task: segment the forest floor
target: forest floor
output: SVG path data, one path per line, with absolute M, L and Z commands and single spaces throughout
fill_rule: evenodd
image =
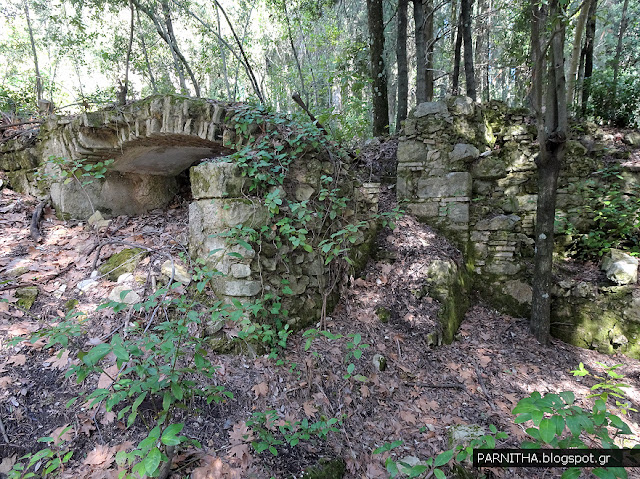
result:
M 359 334 L 367 347 L 353 374 L 366 375 L 366 382 L 346 377 L 347 339 L 317 338 L 307 350 L 302 332 L 291 335 L 278 357 L 211 354 L 209 358 L 218 368 L 214 382 L 233 393 L 233 398 L 217 405 L 197 401 L 174 419 L 185 423 L 182 434 L 198 440 L 203 447 L 182 450 L 174 456 L 171 477 L 216 478 L 295 478 L 323 457 L 344 459 L 348 478 L 388 478 L 384 463 L 390 454 L 397 459 L 410 456 L 425 460 L 449 448 L 448 431 L 458 424 L 494 425 L 509 436 L 497 446 L 517 448 L 527 437 L 524 425 L 515 425 L 512 410 L 519 400 L 538 390 L 541 394 L 574 391 L 580 406 L 591 409 L 594 401 L 586 398 L 595 379 L 574 377 L 571 371 L 582 362 L 592 372 L 602 374 L 603 366 L 621 363 L 630 402 L 640 410 L 640 361 L 621 356 L 611 357 L 553 340 L 549 346 L 540 346 L 529 331 L 527 320 L 500 314 L 475 297 L 453 344 L 429 348 L 425 336 L 435 328 L 438 301 L 415 293 L 423 288 L 425 268 L 436 258 L 462 259 L 458 251 L 430 228 L 405 215 L 394 230 L 382 229 L 377 238 L 377 252 L 359 278 L 348 278 L 340 302 L 324 325 L 334 334 Z M 50 209 L 42 222 L 43 242 L 35 244 L 29 235 L 31 216 L 38 201 L 4 188 L 0 196 L 0 298 L 7 302 L 0 302 L 0 418 L 6 434 L 0 435 L 0 477 L 24 454 L 44 447 L 37 438 L 62 435 L 64 450 L 75 451 L 62 477 L 87 478 L 115 478 L 118 474 L 115 453 L 130 449 L 148 434 L 141 420 L 128 428 L 101 404 L 93 408 L 81 400 L 66 408 L 67 401 L 105 384 L 104 377 L 90 377 L 81 385 L 64 375 L 81 350 L 86 351 L 122 328 L 124 314 L 97 309 L 116 284 L 101 277 L 85 292 L 76 288 L 93 273 L 96 250 L 100 253 L 99 263 L 124 247 L 117 242 L 138 243 L 154 251 L 138 264 L 136 275 L 158 274 L 167 253 L 176 258 L 187 250 L 187 202 L 179 198 L 166 210 L 137 217 L 115 217 L 107 228 L 97 232 L 80 222 L 58 220 Z M 260 438 L 260 432 L 245 425 L 253 413 L 275 410 L 279 419 L 316 421 L 339 418 L 336 432 L 330 432 L 326 440 L 301 441 L 297 446 L 277 445 L 278 454 L 256 453 L 249 443 Z M 44 341 L 9 343 L 12 338 L 26 336 L 63 320 L 71 299 L 87 317 L 84 335 L 69 344 L 69 352 L 45 348 Z M 562 468 L 482 469 L 488 477 L 513 478 L 560 477 Z M 40 293 L 28 312 L 18 305 L 17 287 L 35 285 Z M 624 418 L 632 427 L 634 443 L 640 432 L 640 413 L 632 412 Z M 394 203 L 394 189 L 384 185 L 381 208 L 390 208 Z M 399 439 L 404 443 L 390 453 L 372 454 L 375 448 Z M 148 400 L 141 407 L 142 420 L 153 420 L 154 402 Z M 375 353 L 387 357 L 387 369 L 378 372 L 371 361 Z M 21 266 L 18 277 L 6 277 L 7 272 Z M 640 478 L 640 470 L 628 470 L 629 477 Z M 277 366 L 277 359 L 285 360 L 286 366 Z M 391 314 L 383 318 L 381 307 Z

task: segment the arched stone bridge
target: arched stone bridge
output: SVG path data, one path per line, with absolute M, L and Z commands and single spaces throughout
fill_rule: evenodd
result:
M 167 205 L 177 191 L 176 177 L 202 159 L 227 155 L 242 144 L 242 139 L 236 140 L 235 115 L 239 107 L 211 100 L 173 96 L 155 96 L 122 107 L 86 113 L 67 118 L 51 117 L 41 129 L 38 156 L 45 160 L 53 156 L 93 162 L 110 159 L 114 160 L 104 181 L 85 186 L 84 191 L 72 183 L 65 185 L 54 182 L 51 186 L 51 195 L 54 205 L 67 216 L 81 218 L 91 214 L 92 210 L 86 199 L 88 194 L 94 208 L 112 214 L 137 214 Z M 52 168 L 45 168 L 54 177 Z

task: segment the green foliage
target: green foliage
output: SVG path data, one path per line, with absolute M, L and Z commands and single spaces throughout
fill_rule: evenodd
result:
M 346 337 L 340 334 L 334 334 L 329 331 L 312 328 L 303 333 L 303 338 L 306 338 L 304 349 L 305 351 L 309 350 L 314 340 L 321 336 L 331 341 L 339 340 L 345 338 L 347 339 L 346 346 L 346 350 L 344 362 L 347 363 L 346 372 L 343 376 L 346 380 L 352 378 L 361 382 L 367 382 L 368 378 L 360 374 L 354 374 L 356 367 L 354 360 L 359 360 L 362 356 L 365 349 L 369 348 L 370 344 L 362 343 L 362 338 L 360 333 L 350 333 Z
M 427 477 L 435 476 L 438 479 L 444 479 L 447 477 L 441 468 L 451 463 L 459 463 L 464 461 L 471 457 L 475 448 L 487 448 L 491 449 L 495 448 L 496 440 L 505 439 L 508 435 L 503 432 L 498 432 L 496 426 L 492 425 L 490 427 L 491 434 L 485 435 L 479 438 L 472 440 L 467 446 L 459 445 L 451 449 L 442 452 L 435 457 L 422 461 L 412 456 L 395 459 L 392 455 L 388 455 L 385 461 L 385 466 L 391 478 L 408 476 L 410 478 L 415 478 L 427 473 Z M 386 443 L 373 451 L 373 454 L 385 454 L 402 445 L 403 441 L 397 440 L 390 443 Z
M 607 167 L 595 173 L 596 179 L 589 180 L 581 195 L 587 199 L 585 208 L 593 217 L 594 224 L 587 233 L 578 234 L 575 246 L 578 254 L 583 257 L 599 257 L 605 254 L 612 248 L 622 248 L 633 254 L 640 254 L 640 187 L 625 185 L 624 178 L 617 167 Z M 575 227 L 569 225 L 568 232 L 574 236 L 576 235 Z
M 92 407 L 104 402 L 107 411 L 117 411 L 117 418 L 123 420 L 129 428 L 135 423 L 144 401 L 152 401 L 159 406 L 153 415 L 148 436 L 130 452 L 120 452 L 116 458 L 117 464 L 130 468 L 132 476 L 155 475 L 168 458 L 166 449 L 191 440 L 179 434 L 184 424 L 171 422 L 176 408 L 185 408 L 196 398 L 203 398 L 207 403 L 224 401 L 234 396 L 221 386 L 210 384 L 217 368 L 208 358 L 206 341 L 193 335 L 190 331 L 201 328 L 204 322 L 235 320 L 242 314 L 219 301 L 207 308 L 183 297 L 168 299 L 169 289 L 161 287 L 150 299 L 132 306 L 135 311 L 148 313 L 150 319 L 144 331 L 133 326 L 127 335 L 114 334 L 108 343 L 100 343 L 85 351 L 78 351 L 78 362 L 71 367 L 66 376 L 75 376 L 78 383 L 82 383 L 92 374 L 105 374 L 112 380 L 110 385 L 93 391 L 85 398 Z M 66 346 L 68 339 L 63 339 L 64 335 L 77 336 L 83 332 L 80 324 L 75 323 L 76 314 L 70 313 L 66 319 L 57 326 L 38 333 L 37 338 L 49 338 L 48 348 L 56 344 Z M 161 306 L 167 313 L 164 321 L 152 324 L 157 311 Z M 101 305 L 99 309 L 112 308 L 116 311 L 120 309 L 121 303 L 111 302 Z M 108 355 L 116 358 L 117 373 L 105 360 Z
M 591 411 L 575 405 L 576 399 L 573 392 L 567 391 L 556 394 L 541 395 L 537 390 L 528 397 L 521 399 L 513 410 L 516 417 L 515 422 L 518 424 L 530 421 L 534 425 L 525 430 L 534 441 L 525 441 L 521 446 L 525 448 L 538 448 L 546 445 L 560 449 L 593 447 L 593 442 L 603 449 L 618 449 L 615 440 L 618 436 L 633 434 L 628 425 L 618 416 L 607 410 L 607 401 L 610 396 L 617 398 L 623 398 L 622 388 L 628 385 L 616 381 L 624 377 L 614 371 L 621 365 L 607 367 L 603 365 L 607 376 L 593 376 L 602 381 L 592 387 L 592 391 L 599 391 L 587 397 L 597 397 Z M 593 473 L 599 477 L 627 478 L 624 468 L 610 468 L 594 468 Z M 574 477 L 579 473 L 579 468 L 570 468 L 563 473 L 563 479 Z M 581 362 L 579 368 L 573 372 L 576 377 L 590 375 Z M 616 401 L 623 414 L 630 410 L 628 403 L 622 404 Z M 609 434 L 613 430 L 613 437 Z
M 257 435 L 257 439 L 252 442 L 252 446 L 258 454 L 267 450 L 275 457 L 278 453 L 277 446 L 285 443 L 292 447 L 296 446 L 302 441 L 308 441 L 313 437 L 324 439 L 331 433 L 339 431 L 337 427 L 342 424 L 342 417 L 327 418 L 323 416 L 319 421 L 311 422 L 306 418 L 301 421 L 292 422 L 279 418 L 278 413 L 273 410 L 263 412 L 254 412 L 251 417 L 246 423 Z
M 75 181 L 83 187 L 92 183 L 97 179 L 103 179 L 109 167 L 115 160 L 111 159 L 94 163 L 90 163 L 85 159 L 74 160 L 62 157 L 50 156 L 48 162 L 54 169 L 55 173 L 51 174 L 43 173 L 37 173 L 38 179 L 50 178 L 57 181 L 61 181 L 65 184 Z
M 619 127 L 630 127 L 635 128 L 640 127 L 640 73 L 636 70 L 620 72 L 616 91 L 615 104 L 612 96 L 613 86 L 613 70 L 609 68 L 595 70 L 590 80 L 590 96 L 587 111 L 588 115 L 599 121 L 610 123 Z
M 64 465 L 68 463 L 73 454 L 73 451 L 69 451 L 63 437 L 71 428 L 71 425 L 64 429 L 55 437 L 40 437 L 37 442 L 50 444 L 36 453 L 29 453 L 21 457 L 19 460 L 8 473 L 8 479 L 24 479 L 40 477 L 45 477 L 49 475 L 56 475 L 64 471 Z

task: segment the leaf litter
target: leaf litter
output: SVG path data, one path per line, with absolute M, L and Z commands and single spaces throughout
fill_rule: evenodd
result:
M 321 457 L 341 457 L 347 464 L 346 478 L 387 478 L 383 460 L 391 453 L 372 455 L 374 448 L 401 438 L 403 442 L 396 457 L 412 456 L 425 460 L 448 448 L 447 432 L 455 424 L 493 425 L 511 435 L 499 447 L 515 447 L 526 438 L 523 425 L 514 425 L 511 410 L 519 400 L 535 390 L 543 393 L 573 390 L 583 406 L 589 407 L 590 378 L 574 378 L 570 372 L 582 361 L 591 371 L 601 371 L 596 362 L 621 363 L 633 405 L 640 405 L 640 362 L 624 357 L 610 357 L 553 340 L 550 347 L 541 347 L 530 334 L 526 320 L 502 315 L 475 298 L 453 344 L 430 349 L 425 336 L 437 327 L 438 301 L 424 293 L 425 270 L 434 259 L 461 260 L 460 252 L 430 228 L 407 216 L 399 221 L 396 230 L 383 229 L 378 236 L 377 252 L 359 277 L 348 280 L 340 302 L 325 325 L 334 334 L 360 333 L 362 343 L 370 345 L 359 359 L 347 358 L 346 340 L 315 339 L 307 351 L 301 333 L 293 335 L 279 358 L 296 368 L 283 368 L 267 357 L 210 356 L 220 368 L 216 380 L 235 396 L 221 405 L 195 401 L 190 411 L 179 412 L 176 419 L 185 423 L 183 434 L 198 440 L 203 448 L 179 451 L 174 458 L 172 477 L 213 478 L 240 478 L 297 477 Z M 8 470 L 22 454 L 40 449 L 39 437 L 54 436 L 75 453 L 62 478 L 117 477 L 119 471 L 113 460 L 118 450 L 129 450 L 147 434 L 140 423 L 128 428 L 101 404 L 91 407 L 78 401 L 66 409 L 65 404 L 85 387 L 105 387 L 118 372 L 115 363 L 82 387 L 63 375 L 79 349 L 108 340 L 110 333 L 122 327 L 120 316 L 96 310 L 114 284 L 103 278 L 83 293 L 74 287 L 91 275 L 94 250 L 100 241 L 134 242 L 175 255 L 187 251 L 187 209 L 183 203 L 134 218 L 116 217 L 108 228 L 97 234 L 80 222 L 57 220 L 50 209 L 45 215 L 42 244 L 34 245 L 29 238 L 29 219 L 37 200 L 3 189 L 0 199 L 0 219 L 0 276 L 11 286 L 36 284 L 40 293 L 30 312 L 16 309 L 15 288 L 0 290 L 0 297 L 10 302 L 0 304 L 0 417 L 11 441 L 0 445 L 0 473 Z M 342 425 L 325 440 L 302 441 L 295 447 L 280 445 L 276 457 L 266 451 L 257 455 L 251 444 L 259 434 L 245 424 L 254 412 L 275 410 L 279 421 L 341 417 Z M 70 303 L 87 316 L 90 335 L 80 343 L 70 343 L 69 351 L 44 349 L 28 342 L 9 345 L 9 339 L 30 334 L 63 319 Z M 517 478 L 540 478 L 541 469 L 490 469 L 490 477 Z M 161 258 L 152 258 L 134 273 L 144 277 L 159 273 Z M 373 354 L 385 355 L 388 366 L 383 372 L 373 368 Z M 140 405 L 141 415 L 151 419 L 156 404 L 151 399 Z M 123 248 L 116 243 L 101 248 L 101 261 Z M 637 437 L 640 416 L 633 412 L 626 418 Z M 385 188 L 381 208 L 393 207 L 393 192 Z M 349 362 L 364 379 L 344 378 Z M 18 264 L 26 266 L 18 276 L 6 277 L 6 273 Z M 560 477 L 561 469 L 544 470 L 545 477 Z M 387 320 L 381 320 L 381 307 L 390 312 Z M 640 477 L 633 469 L 628 477 Z

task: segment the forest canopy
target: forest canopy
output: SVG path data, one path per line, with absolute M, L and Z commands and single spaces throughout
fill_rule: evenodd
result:
M 468 94 L 472 83 L 478 101 L 500 100 L 516 106 L 530 106 L 531 70 L 530 50 L 531 8 L 530 1 L 424 1 L 284 0 L 235 1 L 167 0 L 2 0 L 0 11 L 0 111 L 21 117 L 36 111 L 39 98 L 51 100 L 62 113 L 96 108 L 157 93 L 175 93 L 234 101 L 258 101 L 277 111 L 295 112 L 292 93 L 296 91 L 324 125 L 341 140 L 371 135 L 374 98 L 386 93 L 388 112 L 382 114 L 393 133 L 414 104 L 453 93 Z M 563 3 L 566 29 L 565 56 L 571 110 L 577 114 L 619 126 L 640 125 L 640 0 L 582 0 Z M 376 24 L 369 21 L 379 9 L 382 16 Z M 384 88 L 375 82 L 384 78 Z

